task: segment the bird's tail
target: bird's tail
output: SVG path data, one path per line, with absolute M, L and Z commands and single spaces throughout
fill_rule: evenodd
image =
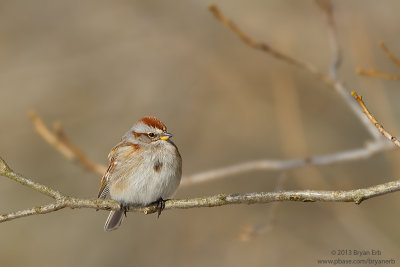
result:
M 109 215 L 105 224 L 104 229 L 105 231 L 109 231 L 116 230 L 121 224 L 123 217 L 124 212 L 122 211 L 111 211 Z

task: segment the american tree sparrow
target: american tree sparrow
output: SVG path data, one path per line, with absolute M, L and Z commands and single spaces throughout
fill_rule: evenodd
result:
M 167 132 L 167 128 L 161 121 L 154 117 L 144 117 L 137 122 L 122 138 L 120 142 L 112 149 L 108 156 L 109 160 L 109 166 L 102 179 L 99 191 L 98 197 L 104 199 L 108 194 L 111 199 L 121 202 L 121 210 L 117 211 L 111 211 L 105 224 L 104 229 L 107 231 L 116 230 L 120 225 L 124 214 L 126 215 L 127 208 L 131 205 L 140 206 L 145 206 L 152 203 L 157 203 L 158 217 L 165 206 L 165 199 L 173 194 L 179 185 L 182 171 L 182 160 L 179 152 L 174 143 L 170 140 L 171 134 Z

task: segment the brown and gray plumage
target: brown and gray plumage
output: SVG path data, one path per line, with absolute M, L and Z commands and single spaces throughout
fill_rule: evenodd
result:
M 113 148 L 109 154 L 109 166 L 101 181 L 98 197 L 105 198 L 109 195 L 111 199 L 121 202 L 121 211 L 111 211 L 104 227 L 105 231 L 116 230 L 121 224 L 124 212 L 124 208 L 130 205 L 145 206 L 152 203 L 158 202 L 164 205 L 163 201 L 174 193 L 179 185 L 182 171 L 182 160 L 179 152 L 174 143 L 170 140 L 171 134 L 167 132 L 167 128 L 161 121 L 154 117 L 144 117 L 138 121 L 122 138 L 120 142 Z

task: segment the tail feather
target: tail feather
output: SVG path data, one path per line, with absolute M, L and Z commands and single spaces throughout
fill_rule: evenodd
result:
M 111 211 L 109 215 L 105 224 L 104 229 L 105 231 L 109 231 L 116 230 L 121 224 L 123 217 L 123 211 Z

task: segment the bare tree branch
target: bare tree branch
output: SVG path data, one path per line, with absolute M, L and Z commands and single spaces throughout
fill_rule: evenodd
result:
M 61 142 L 66 145 L 67 148 L 72 152 L 75 157 L 76 161 L 82 165 L 85 168 L 90 171 L 100 174 L 104 174 L 106 170 L 106 166 L 97 163 L 93 161 L 88 157 L 86 155 L 79 147 L 72 142 L 70 140 L 64 132 L 61 126 L 61 122 L 58 122 L 54 124 L 54 132 L 60 142 Z
M 54 128 L 54 133 L 49 130 L 46 126 L 42 120 L 35 111 L 29 111 L 28 116 L 31 120 L 38 134 L 46 141 L 64 156 L 69 160 L 79 164 L 86 169 L 95 173 L 102 175 L 106 172 L 106 166 L 96 163 L 87 157 L 83 151 L 79 147 L 72 143 L 62 130 L 60 123 L 55 123 Z
M 333 5 L 331 0 L 316 0 L 316 3 L 319 8 L 324 11 L 327 19 L 328 30 L 330 43 L 333 57 L 330 69 L 330 77 L 333 81 L 332 86 L 350 108 L 353 112 L 360 120 L 374 139 L 375 143 L 379 145 L 382 141 L 381 137 L 374 127 L 369 122 L 367 118 L 362 114 L 354 101 L 352 101 L 351 97 L 348 91 L 344 86 L 337 76 L 337 71 L 340 65 L 342 53 L 338 42 L 336 26 L 334 19 L 333 12 Z
M 379 44 L 382 49 L 390 60 L 399 67 L 400 67 L 400 59 L 391 52 L 390 50 L 382 40 Z
M 58 151 L 69 160 L 73 160 L 75 157 L 72 151 L 64 144 L 52 133 L 49 130 L 45 125 L 41 119 L 37 115 L 35 111 L 29 111 L 28 116 L 31 120 L 38 134 Z
M 218 20 L 230 29 L 244 42 L 251 47 L 268 53 L 274 57 L 278 59 L 282 60 L 299 67 L 305 69 L 326 83 L 331 85 L 332 81 L 329 77 L 318 70 L 318 68 L 311 64 L 300 60 L 283 53 L 267 44 L 262 42 L 256 41 L 250 37 L 237 26 L 236 24 L 226 17 L 223 14 L 215 4 L 210 4 L 209 9 L 214 15 Z
M 392 145 L 385 142 L 374 142 L 369 144 L 362 148 L 323 155 L 319 155 L 303 158 L 284 160 L 265 159 L 241 163 L 235 164 L 229 166 L 202 172 L 195 174 L 182 177 L 181 186 L 190 186 L 199 183 L 207 182 L 218 179 L 251 171 L 282 170 L 286 170 L 304 167 L 304 166 L 313 165 L 317 166 L 322 165 L 328 165 L 343 162 L 364 159 L 372 156 L 383 151 L 393 149 Z M 61 133 L 64 138 L 60 138 L 61 135 L 53 133 L 49 130 L 38 115 L 34 111 L 34 118 L 33 122 L 37 130 L 38 134 L 58 151 L 68 159 L 70 159 L 74 162 L 78 162 L 81 166 L 85 166 L 85 162 L 94 162 L 87 158 L 82 151 L 82 157 L 77 154 L 78 149 L 72 149 L 73 146 L 79 148 L 68 139 L 64 132 Z M 93 163 L 100 167 L 92 168 L 86 168 L 87 170 L 103 175 L 106 167 L 97 163 Z M 62 146 L 64 151 L 64 149 L 69 151 L 65 154 L 58 149 L 57 146 Z M 70 153 L 74 156 L 69 157 Z M 60 124 L 58 127 L 61 128 Z
M 375 77 L 382 78 L 389 80 L 400 80 L 400 75 L 395 75 L 379 71 L 375 70 L 376 69 L 365 70 L 361 68 L 357 68 L 357 73 L 360 75 L 371 77 Z
M 298 168 L 310 165 L 316 166 L 323 165 L 329 165 L 337 163 L 358 160 L 368 158 L 377 153 L 381 153 L 383 151 L 393 149 L 394 146 L 386 142 L 370 142 L 363 148 L 356 149 L 324 155 L 288 160 L 261 160 L 242 163 L 207 171 L 192 175 L 187 176 L 186 175 L 182 181 L 182 185 L 186 186 L 218 179 L 250 171 L 265 170 L 286 170 Z
M 0 157 L 0 175 L 3 175 L 21 184 L 29 187 L 33 189 L 54 199 L 61 199 L 62 197 L 61 193 L 58 191 L 43 185 L 35 182 L 20 175 L 11 170 L 4 160 Z
M 392 142 L 397 146 L 400 147 L 400 141 L 395 137 L 385 130 L 381 124 L 377 121 L 373 115 L 367 108 L 365 104 L 362 99 L 362 96 L 358 95 L 357 93 L 353 91 L 352 94 L 352 95 L 354 98 L 362 108 L 364 112 L 368 118 L 382 135 Z
M 329 37 L 333 57 L 330 69 L 330 77 L 333 81 L 337 79 L 337 71 L 341 63 L 341 59 L 342 55 L 338 41 L 336 28 L 333 13 L 333 8 L 332 1 L 330 0 L 317 0 L 315 1 L 318 7 L 325 13 L 327 21 Z
M 265 233 L 273 229 L 274 225 L 275 225 L 276 217 L 279 205 L 282 202 L 275 202 L 271 204 L 269 211 L 268 216 L 265 222 L 257 224 L 258 225 L 245 225 L 242 232 L 239 236 L 239 240 L 246 242 L 255 237 Z M 287 172 L 283 172 L 280 177 L 279 177 L 274 191 L 277 192 L 282 191 L 283 187 L 284 184 L 288 177 L 288 173 Z
M 255 41 L 247 35 L 234 23 L 230 19 L 226 18 L 214 3 L 208 7 L 209 9 L 218 20 L 234 32 L 242 40 L 251 47 L 266 52 L 275 57 L 306 70 L 317 77 L 328 85 L 334 88 L 336 91 L 343 99 L 353 112 L 363 124 L 374 139 L 378 140 L 381 138 L 374 126 L 370 124 L 367 118 L 365 118 L 357 105 L 352 99 L 348 91 L 341 82 L 336 79 L 336 69 L 333 70 L 335 75 L 331 75 L 332 79 L 320 71 L 311 63 L 305 62 L 285 54 L 265 43 Z M 337 58 L 340 54 L 339 45 L 333 45 L 338 47 L 338 52 L 335 56 L 333 62 L 334 68 L 340 66 L 334 62 L 340 62 L 339 58 Z M 336 36 L 332 41 L 337 42 Z
M 62 203 L 53 203 L 45 205 L 34 207 L 29 209 L 13 212 L 6 214 L 0 214 L 0 223 L 3 222 L 9 221 L 20 218 L 35 215 L 44 214 L 56 211 L 65 208 L 65 205 Z
M 383 78 L 389 80 L 400 80 L 400 75 L 395 75 L 388 73 L 379 71 L 374 69 L 366 70 L 364 69 L 359 67 L 358 69 L 357 67 L 357 73 L 360 75 L 371 77 L 376 77 Z M 385 53 L 388 58 L 395 64 L 399 67 L 400 67 L 400 59 L 391 52 L 390 50 L 382 40 L 379 44 L 381 48 Z
M 352 202 L 359 204 L 364 200 L 390 193 L 400 190 L 400 180 L 361 189 L 342 191 L 318 191 L 314 190 L 294 191 L 268 192 L 263 192 L 236 194 L 221 194 L 213 196 L 178 200 L 169 200 L 166 202 L 165 209 L 182 209 L 206 207 L 214 207 L 233 204 L 246 204 L 267 203 L 279 201 L 324 202 Z M 96 199 L 82 199 L 65 196 L 55 190 L 43 185 L 34 182 L 27 178 L 13 172 L 7 165 L 4 160 L 0 158 L 0 175 L 7 177 L 27 186 L 41 193 L 49 196 L 55 199 L 55 203 L 53 203 L 24 210 L 0 215 L 0 223 L 23 217 L 54 212 L 68 207 L 73 209 L 80 208 L 90 208 L 98 210 L 119 210 L 121 205 L 117 202 L 112 200 Z M 156 205 L 152 205 L 145 207 L 130 207 L 130 211 L 141 212 L 145 214 L 153 213 L 157 211 Z
M 334 88 L 338 93 L 345 101 L 353 112 L 360 120 L 370 134 L 373 138 L 375 142 L 382 142 L 382 138 L 379 133 L 371 123 L 370 125 L 368 118 L 365 117 L 357 105 L 352 99 L 351 95 L 341 82 L 338 81 L 334 83 Z

